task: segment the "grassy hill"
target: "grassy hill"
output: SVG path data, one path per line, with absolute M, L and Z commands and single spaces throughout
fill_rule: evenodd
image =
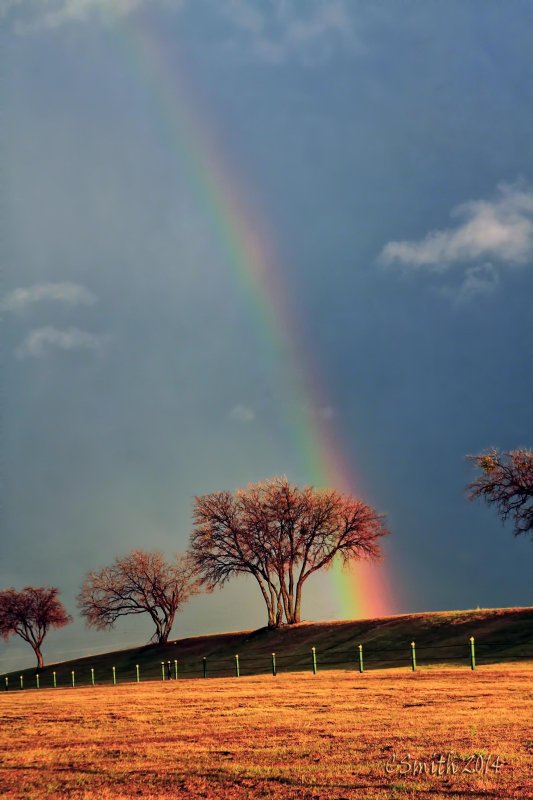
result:
M 411 614 L 364 620 L 303 623 L 274 630 L 263 629 L 191 637 L 170 642 L 165 646 L 147 645 L 130 649 L 85 657 L 47 666 L 40 674 L 40 687 L 52 686 L 54 670 L 58 686 L 70 684 L 72 669 L 75 673 L 76 685 L 89 684 L 93 667 L 96 683 L 110 683 L 114 665 L 118 682 L 134 680 L 138 663 L 142 680 L 161 679 L 161 663 L 177 660 L 180 677 L 203 677 L 203 659 L 207 658 L 207 676 L 235 676 L 235 654 L 239 655 L 241 675 L 261 674 L 271 671 L 272 655 L 275 651 L 278 672 L 310 670 L 312 664 L 311 647 L 316 647 L 318 669 L 356 669 L 358 665 L 358 645 L 363 644 L 364 670 L 403 666 L 411 668 L 411 641 L 415 641 L 417 665 L 458 664 L 469 666 L 469 637 L 475 636 L 477 665 L 533 659 L 533 608 L 489 609 Z M 19 688 L 22 673 L 25 687 L 35 687 L 35 669 L 8 673 L 8 688 Z

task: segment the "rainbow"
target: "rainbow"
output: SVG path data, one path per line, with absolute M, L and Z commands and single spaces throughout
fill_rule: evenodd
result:
M 181 167 L 186 170 L 189 187 L 206 216 L 235 272 L 235 276 L 253 307 L 258 348 L 271 367 L 281 368 L 292 399 L 288 423 L 306 482 L 316 486 L 330 486 L 353 494 L 357 482 L 344 454 L 342 444 L 333 419 L 327 419 L 316 411 L 329 407 L 318 367 L 298 328 L 294 311 L 290 306 L 288 294 L 282 280 L 282 269 L 272 245 L 272 236 L 263 231 L 243 195 L 243 181 L 237 180 L 235 168 L 228 169 L 227 160 L 217 148 L 213 134 L 214 126 L 203 109 L 201 114 L 177 70 L 166 63 L 164 50 L 143 19 L 133 14 L 115 26 L 117 39 L 136 79 L 150 97 L 159 123 L 162 139 L 179 160 Z M 360 562 L 345 569 L 335 563 L 329 574 L 339 618 L 382 616 L 394 612 L 392 583 L 386 566 Z

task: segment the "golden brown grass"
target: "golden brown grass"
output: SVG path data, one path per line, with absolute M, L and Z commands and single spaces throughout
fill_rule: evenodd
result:
M 201 798 L 232 800 L 269 797 L 277 800 L 362 798 L 384 800 L 415 798 L 498 798 L 502 800 L 528 797 L 528 761 L 533 747 L 526 735 L 533 711 L 530 693 L 533 665 L 486 666 L 473 673 L 466 668 L 429 668 L 413 673 L 404 668 L 360 674 L 353 672 L 302 673 L 227 679 L 185 680 L 87 688 L 12 692 L 0 695 L 0 797 L 10 799 L 72 798 L 98 800 Z M 455 753 L 456 774 L 400 775 L 407 767 L 393 766 L 392 753 L 430 762 L 434 753 Z M 468 765 L 467 757 L 478 756 L 477 769 L 489 752 L 500 757 L 500 769 L 477 775 L 475 760 Z M 466 765 L 475 771 L 471 774 L 462 772 Z

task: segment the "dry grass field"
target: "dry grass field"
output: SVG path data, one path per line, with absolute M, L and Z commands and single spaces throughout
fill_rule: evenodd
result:
M 269 797 L 277 800 L 363 798 L 370 800 L 421 798 L 495 798 L 506 800 L 531 797 L 531 737 L 533 665 L 527 664 L 485 666 L 473 672 L 463 667 L 431 667 L 413 673 L 403 668 L 364 673 L 335 671 L 219 679 L 155 682 L 88 688 L 11 692 L 0 695 L 0 797 L 10 799 L 69 798 L 99 800 L 198 798 L 240 799 Z

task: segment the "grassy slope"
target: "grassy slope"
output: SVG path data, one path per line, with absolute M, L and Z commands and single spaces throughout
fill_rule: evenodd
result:
M 48 666 L 41 674 L 41 686 L 51 685 L 52 670 L 56 670 L 58 683 L 63 686 L 70 681 L 71 670 L 75 670 L 77 684 L 90 682 L 90 667 L 94 668 L 97 682 L 111 682 L 111 666 L 116 666 L 118 682 L 135 679 L 135 665 L 139 663 L 142 679 L 161 677 L 161 661 L 178 659 L 181 677 L 202 676 L 202 658 L 207 656 L 208 676 L 234 675 L 234 654 L 239 653 L 242 676 L 270 671 L 272 651 L 276 653 L 278 671 L 311 670 L 311 647 L 316 646 L 319 669 L 336 668 L 355 668 L 357 660 L 357 645 L 362 642 L 364 649 L 365 669 L 410 665 L 410 641 L 415 640 L 418 665 L 453 663 L 469 665 L 469 636 L 475 636 L 477 664 L 533 658 L 533 608 L 516 608 L 424 613 L 365 620 L 308 623 L 272 630 L 265 629 L 194 637 L 178 640 L 163 646 L 147 646 L 86 657 Z M 25 670 L 25 686 L 35 686 L 34 670 Z M 13 672 L 9 677 L 10 689 L 18 685 L 20 672 Z

